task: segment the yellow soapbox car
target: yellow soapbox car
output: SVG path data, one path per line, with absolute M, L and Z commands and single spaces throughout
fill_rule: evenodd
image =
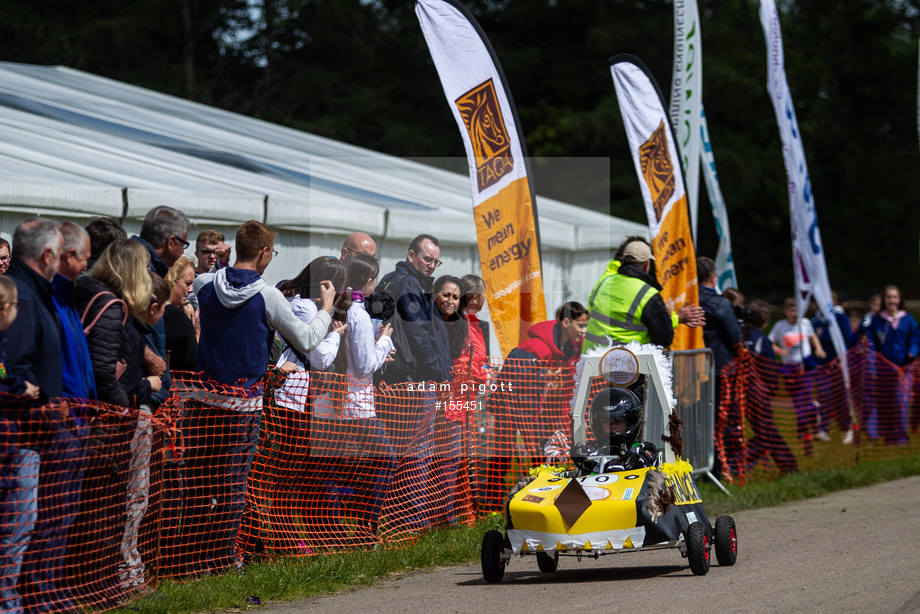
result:
M 719 566 L 731 566 L 736 562 L 738 543 L 734 520 L 729 516 L 720 516 L 713 527 L 708 519 L 689 463 L 677 457 L 670 445 L 663 445 L 657 465 L 633 470 L 605 470 L 613 467 L 612 457 L 599 456 L 589 457 L 592 462 L 540 467 L 533 470 L 529 479 L 518 483 L 507 504 L 505 533 L 492 529 L 484 535 L 481 552 L 482 574 L 487 583 L 500 582 L 512 557 L 535 556 L 540 572 L 549 573 L 556 571 L 560 556 L 593 556 L 653 549 L 676 549 L 687 559 L 693 574 L 702 575 L 708 573 L 713 546 Z M 629 385 L 641 375 L 646 375 L 645 418 L 655 411 L 662 411 L 661 420 L 644 422 L 648 437 L 649 422 L 670 434 L 669 417 L 674 403 L 668 361 L 655 346 L 632 345 L 610 349 L 603 354 L 583 358 L 578 368 L 576 393 L 573 402 L 573 438 L 576 445 L 586 443 L 585 409 L 592 378 L 600 373 L 614 385 Z M 592 465 L 602 469 L 598 471 L 585 470 Z

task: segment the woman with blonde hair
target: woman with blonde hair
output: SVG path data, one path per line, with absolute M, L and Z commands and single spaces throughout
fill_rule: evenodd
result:
M 125 326 L 127 318 L 146 310 L 151 298 L 151 283 L 147 270 L 149 256 L 141 243 L 121 238 L 110 244 L 100 256 L 88 275 L 79 276 L 73 295 L 74 306 L 81 315 L 91 355 L 99 401 L 123 407 L 137 407 L 142 403 L 148 402 L 151 391 L 159 390 L 160 380 L 158 376 L 141 377 L 143 347 L 140 340 L 134 337 Z
M 123 408 L 139 408 L 150 403 L 152 393 L 160 390 L 161 380 L 157 375 L 143 377 L 144 357 L 144 342 L 137 330 L 127 319 L 146 311 L 152 301 L 152 284 L 148 268 L 149 258 L 147 250 L 138 242 L 119 238 L 107 246 L 87 275 L 78 276 L 73 295 L 74 305 L 81 317 L 90 351 L 99 401 Z M 80 566 L 83 572 L 76 584 L 87 587 L 89 600 L 116 598 L 123 592 L 132 589 L 129 584 L 118 585 L 119 573 L 124 577 L 125 558 L 122 547 L 127 521 L 127 489 L 131 486 L 126 481 L 132 456 L 130 444 L 138 425 L 138 414 L 123 409 L 113 412 L 97 411 L 90 421 L 90 442 L 80 511 L 70 535 L 83 536 L 92 543 L 76 543 L 73 550 L 91 553 L 92 565 Z
M 170 355 L 170 368 L 174 371 L 197 371 L 197 361 L 198 337 L 200 331 L 198 324 L 198 311 L 189 301 L 195 276 L 194 262 L 185 256 L 179 258 L 167 273 L 165 279 L 171 290 L 170 299 L 163 316 L 166 332 L 166 348 Z

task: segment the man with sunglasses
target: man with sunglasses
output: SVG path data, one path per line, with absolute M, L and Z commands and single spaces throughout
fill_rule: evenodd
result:
M 195 255 L 197 259 L 197 265 L 195 269 L 195 276 L 208 272 L 216 265 L 222 268 L 228 266 L 231 252 L 231 246 L 225 242 L 224 234 L 216 230 L 206 229 L 198 234 L 196 241 L 196 246 Z

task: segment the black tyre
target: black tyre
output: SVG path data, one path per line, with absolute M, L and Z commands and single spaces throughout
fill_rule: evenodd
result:
M 502 533 L 496 530 L 489 530 L 484 536 L 481 551 L 481 561 L 483 577 L 488 583 L 499 583 L 503 578 L 505 567 L 505 562 L 502 556 L 504 551 L 504 539 Z
M 700 521 L 691 523 L 687 530 L 685 537 L 686 541 L 688 558 L 691 570 L 693 574 L 701 576 L 708 572 L 710 565 L 710 546 L 709 539 L 706 532 L 706 526 Z
M 715 524 L 714 533 L 715 551 L 717 560 L 720 566 L 731 566 L 735 564 L 737 557 L 737 535 L 734 521 L 731 516 L 724 515 L 718 517 Z
M 554 551 L 552 554 L 542 551 L 537 551 L 537 561 L 540 571 L 544 573 L 552 573 L 556 571 L 558 566 L 558 553 Z

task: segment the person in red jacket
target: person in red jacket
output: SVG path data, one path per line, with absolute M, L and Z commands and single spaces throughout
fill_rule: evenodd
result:
M 505 495 L 505 478 L 511 466 L 511 457 L 522 456 L 532 464 L 542 463 L 547 455 L 544 449 L 547 440 L 558 438 L 558 434 L 568 438 L 571 427 L 570 401 L 574 388 L 574 376 L 588 322 L 588 310 L 578 302 L 572 301 L 564 304 L 557 312 L 557 319 L 534 324 L 528 331 L 526 340 L 510 352 L 504 363 L 500 377 L 502 383 L 490 399 L 489 408 L 495 419 L 492 455 L 487 469 L 485 503 L 487 507 L 501 506 Z M 521 433 L 524 450 L 515 450 L 516 431 Z

